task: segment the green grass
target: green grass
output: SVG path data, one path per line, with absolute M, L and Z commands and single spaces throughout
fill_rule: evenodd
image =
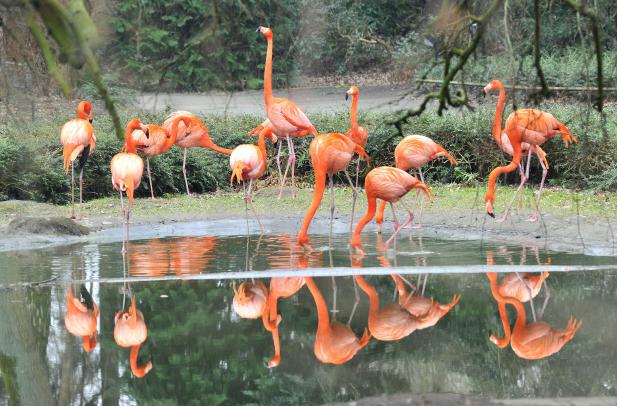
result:
M 223 192 L 196 196 L 176 195 L 166 195 L 153 201 L 148 198 L 136 199 L 134 207 L 131 212 L 133 217 L 142 220 L 166 220 L 189 221 L 197 219 L 233 218 L 244 215 L 245 207 L 241 192 Z M 577 197 L 579 202 L 578 209 L 581 216 L 602 216 L 617 210 L 617 193 L 572 192 L 564 189 L 554 188 L 545 190 L 542 197 L 541 208 L 542 213 L 558 216 L 569 216 L 577 214 Z M 426 212 L 460 214 L 474 210 L 484 210 L 484 200 L 485 186 L 473 187 L 451 184 L 431 187 L 435 197 L 433 203 L 426 207 Z M 304 188 L 298 190 L 296 200 L 287 195 L 280 200 L 276 198 L 279 188 L 272 186 L 259 189 L 254 198 L 254 205 L 259 214 L 264 217 L 302 217 L 309 205 L 313 194 L 312 190 Z M 71 206 L 18 201 L 0 202 L 0 223 L 6 223 L 16 216 L 67 216 Z M 113 220 L 119 218 L 119 209 L 120 203 L 118 198 L 108 197 L 84 202 L 84 211 L 87 217 L 104 221 L 108 219 Z M 336 187 L 335 192 L 336 215 L 341 216 L 349 215 L 351 211 L 352 194 L 350 187 Z M 499 213 L 515 191 L 515 187 L 497 187 L 497 213 Z M 317 215 L 323 217 L 329 215 L 329 195 L 327 190 Z M 356 219 L 366 211 L 366 198 L 363 192 L 359 195 Z M 524 203 L 525 211 L 534 207 L 532 192 L 527 188 Z M 406 199 L 410 203 L 414 198 L 413 192 Z

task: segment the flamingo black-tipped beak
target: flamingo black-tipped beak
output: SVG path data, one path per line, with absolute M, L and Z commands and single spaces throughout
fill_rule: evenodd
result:
M 149 130 L 147 127 L 145 131 L 144 131 L 146 138 L 150 139 L 149 138 Z
M 349 95 L 348 94 L 345 94 L 345 99 L 347 102 Z
M 495 218 L 495 214 L 492 212 L 487 212 L 487 213 L 490 217 Z
M 482 92 L 482 97 L 485 98 L 486 96 L 486 92 L 487 91 L 483 90 L 482 90 L 481 94 Z
M 256 29 L 256 32 L 259 32 L 261 27 L 262 26 L 258 26 Z
M 92 125 L 93 119 L 94 118 L 89 118 L 88 122 L 89 120 L 89 124 L 90 122 Z

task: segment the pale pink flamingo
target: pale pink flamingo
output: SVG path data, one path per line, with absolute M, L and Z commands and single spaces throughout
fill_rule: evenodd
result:
M 152 362 L 148 361 L 146 365 L 137 365 L 138 353 L 141 346 L 146 340 L 148 332 L 142 312 L 136 309 L 136 299 L 134 295 L 131 301 L 131 305 L 128 311 L 123 310 L 116 313 L 115 320 L 114 335 L 114 339 L 117 345 L 123 348 L 131 348 L 130 355 L 130 365 L 132 373 L 138 378 L 144 377 L 152 368 Z
M 79 203 L 80 209 L 80 218 L 82 215 L 82 202 L 83 170 L 88 158 L 95 148 L 96 143 L 96 139 L 92 125 L 92 106 L 90 102 L 86 101 L 80 101 L 77 108 L 78 118 L 71 120 L 64 124 L 61 131 L 61 142 L 63 145 L 64 169 L 68 175 L 69 165 L 71 169 L 71 191 L 72 197 L 71 201 L 72 205 L 70 218 L 76 218 L 74 208 L 74 189 L 75 185 L 74 172 L 74 162 L 79 157 L 77 164 L 77 169 L 79 172 L 79 177 L 80 199 Z

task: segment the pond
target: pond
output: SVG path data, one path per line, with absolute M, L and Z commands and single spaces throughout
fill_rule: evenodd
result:
M 314 236 L 311 251 L 296 245 L 294 236 L 285 234 L 175 237 L 130 241 L 123 256 L 121 243 L 90 243 L 45 249 L 0 253 L 0 399 L 29 404 L 105 404 L 158 402 L 162 404 L 320 404 L 395 393 L 463 393 L 498 398 L 589 396 L 617 396 L 617 348 L 614 342 L 617 330 L 617 264 L 614 258 L 552 252 L 531 246 L 512 246 L 475 241 L 451 241 L 401 236 L 395 248 L 385 251 L 380 237 L 366 233 L 364 256 L 349 251 L 347 234 Z M 522 278 L 532 278 L 524 272 L 549 272 L 544 285 L 540 283 L 532 304 L 526 303 L 528 325 L 536 317 L 563 331 L 572 317 L 576 328 L 557 352 L 536 360 L 523 359 L 527 355 L 514 352 L 515 326 L 511 345 L 500 350 L 488 337 L 505 335 L 486 271 L 500 271 L 500 282 L 510 278 L 502 272 L 519 271 Z M 119 320 L 143 320 L 129 311 L 132 297 L 147 327 L 147 338 L 136 351 L 118 346 L 114 334 L 115 313 L 125 309 Z M 81 338 L 66 317 L 89 314 L 97 335 Z M 425 296 L 427 305 L 443 311 L 431 320 L 404 308 L 410 300 L 419 305 Z M 272 309 L 260 284 L 271 291 L 281 290 L 274 317 L 260 317 L 263 308 Z M 295 279 L 298 286 L 286 298 L 281 283 Z M 402 314 L 409 319 L 384 333 L 384 326 Z M 234 299 L 234 289 L 252 301 L 243 308 L 241 297 Z M 513 306 L 506 307 L 512 325 L 518 314 Z M 280 350 L 279 366 L 272 366 L 276 343 Z

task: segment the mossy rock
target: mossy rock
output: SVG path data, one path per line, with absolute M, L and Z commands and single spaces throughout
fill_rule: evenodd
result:
M 16 233 L 29 234 L 60 235 L 79 236 L 88 235 L 91 230 L 87 227 L 79 224 L 71 219 L 63 217 L 51 217 L 47 218 L 43 217 L 19 217 L 12 220 L 8 226 L 8 232 Z

